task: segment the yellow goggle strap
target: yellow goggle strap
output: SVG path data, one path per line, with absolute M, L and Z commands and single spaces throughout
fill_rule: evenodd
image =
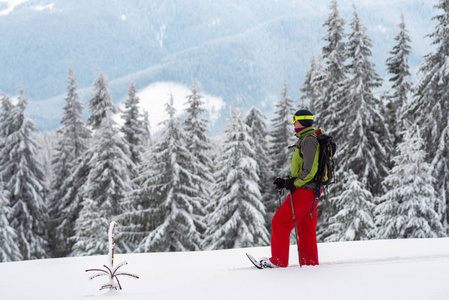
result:
M 313 116 L 311 115 L 305 115 L 301 116 L 293 115 L 293 124 L 300 120 L 313 120 Z

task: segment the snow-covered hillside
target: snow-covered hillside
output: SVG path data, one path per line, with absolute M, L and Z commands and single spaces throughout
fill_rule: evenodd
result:
M 350 299 L 377 300 L 397 299 L 420 300 L 449 299 L 449 238 L 432 239 L 386 240 L 319 244 L 320 266 L 299 268 L 295 244 L 291 246 L 290 261 L 294 263 L 289 268 L 256 270 L 244 255 L 246 251 L 259 258 L 270 254 L 269 247 L 197 252 L 159 253 L 116 255 L 116 263 L 125 260 L 130 264 L 120 270 L 140 275 L 140 279 L 121 277 L 123 291 L 98 291 L 99 287 L 108 280 L 102 277 L 89 280 L 89 275 L 84 269 L 99 268 L 108 263 L 106 256 L 39 260 L 0 264 L 0 281 L 2 285 L 0 294 L 1 300 L 52 300 L 93 299 L 111 295 L 115 299 L 137 300 L 160 299 L 259 299 L 283 299 L 346 300 Z

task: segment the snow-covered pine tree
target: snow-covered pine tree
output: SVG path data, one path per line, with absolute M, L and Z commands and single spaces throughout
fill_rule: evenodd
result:
M 112 117 L 118 110 L 112 102 L 104 75 L 101 72 L 95 83 L 97 91 L 89 101 L 89 106 L 93 113 L 88 119 L 94 131 L 91 145 L 78 160 L 76 168 L 66 182 L 68 191 L 64 197 L 68 199 L 73 199 L 73 203 L 78 205 L 82 203 L 83 207 L 89 206 L 82 201 L 94 201 L 101 217 L 106 220 L 107 225 L 111 219 L 122 213 L 124 195 L 131 190 L 131 181 L 130 177 L 135 171 L 135 166 L 130 157 L 128 145 L 120 133 L 120 129 Z M 76 221 L 76 231 L 73 240 L 76 244 L 81 234 L 93 233 L 94 229 L 90 229 L 89 220 L 84 220 L 84 215 L 80 214 Z M 117 247 L 122 251 L 126 251 L 124 244 Z M 80 253 L 79 248 L 74 249 L 74 253 Z
M 140 100 L 136 94 L 136 87 L 132 81 L 128 90 L 128 97 L 125 101 L 125 109 L 122 115 L 122 119 L 125 121 L 121 129 L 129 146 L 131 158 L 134 164 L 138 165 L 141 160 L 141 155 L 145 149 L 143 147 L 145 142 L 148 138 L 146 135 L 148 134 L 148 130 L 145 129 L 144 121 L 140 112 L 139 107 Z
M 338 210 L 338 213 L 330 218 L 328 229 L 327 228 L 329 236 L 324 240 L 327 242 L 344 241 L 365 240 L 370 239 L 374 226 L 373 213 L 375 205 L 373 203 L 373 197 L 370 191 L 368 191 L 358 179 L 356 174 L 351 170 L 344 173 L 344 189 L 338 196 L 331 198 Z
M 425 160 L 424 142 L 420 135 L 422 127 L 414 126 L 404 132 L 404 136 L 397 149 L 397 155 L 393 158 L 395 165 L 389 175 L 384 179 L 383 183 L 387 188 L 387 192 L 377 200 L 378 204 L 375 210 L 375 220 L 377 227 L 376 234 L 377 238 L 391 239 L 392 238 L 432 238 L 444 236 L 445 232 L 441 220 L 441 215 L 437 213 L 438 208 L 441 204 L 434 189 L 434 183 L 435 179 L 431 173 L 431 167 Z
M 126 142 L 119 132 L 118 124 L 113 120 L 112 108 L 107 110 L 99 127 L 93 136 L 92 145 L 87 151 L 86 157 L 90 158 L 85 167 L 88 171 L 87 179 L 82 187 L 83 208 L 76 221 L 74 241 L 73 253 L 77 255 L 107 253 L 107 239 L 98 235 L 99 228 L 106 226 L 112 220 L 120 215 L 123 211 L 123 201 L 126 195 L 131 189 L 131 181 L 130 174 L 134 174 L 135 164 L 130 160 L 129 149 Z M 125 243 L 118 243 L 118 251 L 129 252 Z M 85 246 L 91 244 L 96 246 Z M 88 209 L 92 209 L 91 213 Z
M 271 121 L 271 125 L 272 129 L 269 135 L 271 146 L 270 145 L 271 169 L 276 177 L 284 177 L 290 175 L 291 160 L 292 152 L 288 147 L 294 144 L 296 140 L 292 123 L 292 115 L 298 110 L 293 107 L 293 100 L 288 95 L 288 88 L 285 80 L 284 83 L 283 90 L 281 94 L 281 98 L 275 106 L 276 110 L 274 111 L 275 116 Z
M 157 172 L 153 169 L 154 159 L 151 146 L 151 148 L 143 152 L 141 156 L 142 161 L 137 167 L 137 175 L 132 182 L 132 189 L 125 195 L 123 204 L 124 210 L 117 218 L 117 222 L 121 224 L 121 228 L 119 236 L 127 246 L 130 251 L 128 252 L 133 252 L 139 246 L 142 241 L 156 226 L 162 222 L 164 214 L 163 209 L 156 201 L 154 196 L 156 191 L 152 185 L 153 176 L 158 176 Z
M 105 117 L 107 112 L 109 111 L 115 114 L 119 111 L 113 103 L 108 86 L 108 81 L 104 74 L 99 70 L 99 74 L 94 83 L 94 89 L 96 90 L 93 96 L 89 100 L 89 107 L 91 114 L 87 120 L 87 124 L 94 130 L 98 129 L 102 121 Z
M 392 150 L 391 136 L 388 130 L 387 120 L 385 116 L 385 108 L 380 100 L 374 96 L 373 89 L 381 85 L 381 79 L 374 69 L 374 65 L 370 60 L 372 43 L 366 32 L 366 28 L 363 24 L 354 5 L 354 17 L 351 23 L 352 31 L 349 36 L 349 40 L 347 44 L 348 56 L 350 63 L 348 67 L 351 76 L 343 82 L 344 97 L 339 98 L 335 113 L 339 120 L 339 124 L 334 130 L 334 137 L 339 145 L 339 149 L 335 156 L 338 166 L 336 177 L 341 178 L 344 171 L 352 169 L 365 186 L 376 196 L 382 192 L 381 181 L 389 172 L 389 161 Z
M 71 251 L 73 248 L 73 244 L 77 241 L 73 238 L 77 232 L 75 227 L 77 219 L 80 217 L 80 211 L 83 206 L 83 186 L 84 186 L 90 171 L 88 163 L 89 162 L 91 153 L 86 150 L 80 157 L 75 160 L 71 174 L 65 180 L 60 188 L 63 193 L 59 202 L 62 208 L 61 215 L 64 216 L 61 222 L 58 226 L 57 231 L 61 232 L 61 235 L 66 235 L 70 237 L 67 241 L 67 245 L 72 245 Z
M 85 198 L 82 203 L 82 208 L 79 214 L 79 218 L 76 220 L 75 227 L 76 235 L 71 238 L 74 242 L 72 255 L 77 256 L 104 255 L 108 253 L 108 240 L 106 235 L 104 232 L 108 225 L 108 221 L 104 213 L 100 209 L 97 202 L 91 199 Z
M 193 80 L 193 84 L 190 88 L 190 93 L 187 97 L 187 116 L 184 122 L 184 127 L 186 132 L 187 146 L 193 157 L 192 163 L 196 165 L 194 167 L 197 171 L 199 176 L 202 180 L 199 186 L 199 196 L 202 200 L 204 208 L 210 200 L 210 188 L 214 181 L 213 173 L 212 148 L 213 148 L 209 138 L 206 136 L 207 128 L 207 120 L 200 118 L 200 115 L 205 113 L 203 97 L 199 92 L 199 89 L 195 80 Z
M 1 106 L 0 121 L 0 147 L 3 147 L 4 139 L 9 133 L 10 132 L 10 128 L 9 127 L 13 124 L 9 124 L 8 121 L 9 118 L 13 108 L 13 104 L 11 103 L 10 99 L 7 95 L 3 95 L 2 98 Z
M 410 77 L 410 67 L 408 62 L 408 58 L 411 51 L 411 45 L 410 47 L 411 40 L 405 25 L 404 16 L 401 14 L 401 22 L 399 25 L 400 30 L 395 39 L 397 43 L 390 52 L 391 56 L 387 59 L 386 63 L 388 72 L 394 76 L 388 80 L 392 83 L 393 94 L 388 97 L 389 101 L 387 107 L 389 111 L 388 115 L 390 116 L 389 123 L 391 126 L 395 141 L 395 145 L 399 144 L 401 133 L 405 128 L 402 126 L 403 122 L 401 121 L 404 116 L 405 112 L 404 110 L 410 96 L 411 86 L 412 85 Z
M 300 100 L 302 100 L 302 107 L 307 107 L 309 108 L 311 112 L 321 112 L 323 109 L 323 86 L 322 88 L 323 80 L 323 62 L 322 57 L 318 57 L 312 56 L 310 63 L 310 68 L 307 72 L 305 76 L 303 84 L 300 90 L 301 93 Z M 308 102 L 307 106 L 305 104 L 306 100 Z
M 4 136 L 4 143 L 0 153 L 0 175 L 9 194 L 9 199 L 11 210 L 9 217 L 10 225 L 17 231 L 17 238 L 16 242 L 20 250 L 23 259 L 38 259 L 47 257 L 47 236 L 46 225 L 47 215 L 44 205 L 45 201 L 44 197 L 47 191 L 45 184 L 45 180 L 41 165 L 35 158 L 37 146 L 32 135 L 37 130 L 33 122 L 25 113 L 25 109 L 29 100 L 24 96 L 24 91 L 20 87 L 17 105 L 13 106 L 6 120 L 4 120 L 8 132 Z
M 9 219 L 11 211 L 9 200 L 9 195 L 8 191 L 4 189 L 4 185 L 1 181 L 0 186 L 0 262 L 4 262 L 17 261 L 22 259 L 21 253 L 17 245 L 17 234 L 14 228 L 10 226 Z M 13 124 L 8 124 L 13 107 L 13 106 L 8 96 L 4 94 L 0 91 L 2 98 L 1 102 L 0 123 L 0 152 L 5 146 L 5 139 L 9 133 L 9 127 Z
M 449 0 L 440 0 L 435 7 L 443 11 L 432 19 L 437 22 L 434 32 L 428 35 L 432 39 L 435 50 L 425 56 L 421 65 L 419 68 L 419 72 L 422 76 L 416 85 L 414 98 L 408 110 L 409 119 L 415 124 L 419 124 L 425 139 L 425 151 L 430 154 L 427 161 L 431 162 L 432 173 L 436 180 L 435 186 L 437 191 L 442 199 L 449 201 L 449 182 L 447 174 L 449 173 L 449 91 L 447 88 L 449 81 L 448 73 L 449 67 Z M 445 223 L 447 225 L 449 213 L 449 202 L 446 202 Z
M 323 95 L 318 100 L 316 104 L 316 111 L 314 111 L 317 121 L 323 130 L 332 136 L 341 118 L 335 113 L 338 108 L 336 108 L 339 98 L 343 97 L 344 90 L 342 86 L 347 77 L 347 68 L 345 64 L 346 58 L 346 46 L 343 40 L 346 36 L 344 30 L 345 20 L 341 18 L 339 13 L 336 0 L 332 0 L 330 6 L 330 12 L 328 17 L 323 26 L 327 28 L 326 34 L 323 38 L 326 44 L 322 47 L 322 56 L 325 66 L 321 76 L 321 83 L 323 91 Z
M 81 209 L 80 205 L 73 205 L 74 203 L 64 201 L 64 196 L 67 192 L 67 189 L 63 188 L 64 182 L 69 178 L 72 173 L 78 158 L 86 151 L 90 133 L 83 123 L 82 116 L 83 106 L 79 100 L 79 96 L 77 92 L 77 84 L 72 69 L 69 65 L 67 94 L 65 101 L 64 114 L 61 120 L 62 127 L 58 131 L 58 139 L 52 160 L 52 171 L 53 175 L 51 180 L 49 202 L 49 216 L 50 214 L 49 229 L 50 247 L 53 257 L 62 257 L 67 256 L 71 251 L 72 243 L 69 238 L 74 235 L 74 223 Z
M 22 259 L 22 256 L 17 244 L 17 234 L 15 229 L 10 225 L 9 220 L 11 209 L 9 199 L 9 194 L 2 181 L 0 184 L 0 262 L 4 262 L 17 261 Z M 0 91 L 0 95 L 2 96 L 0 118 L 0 153 L 5 146 L 6 138 L 10 131 L 10 127 L 14 124 L 9 124 L 11 111 L 12 113 L 13 106 L 8 96 Z
M 255 150 L 255 154 L 254 158 L 258 166 L 259 188 L 262 196 L 262 203 L 264 204 L 266 212 L 265 217 L 265 223 L 266 221 L 268 231 L 271 232 L 271 220 L 278 206 L 277 196 L 273 183 L 275 176 L 270 167 L 270 162 L 268 159 L 269 148 L 267 138 L 268 133 L 266 121 L 266 116 L 258 109 L 252 106 L 245 117 L 245 123 L 249 128 L 249 133 L 254 143 L 253 149 Z
M 145 186 L 143 183 L 147 179 L 149 170 L 151 170 L 153 164 L 151 155 L 151 151 L 145 150 L 153 148 L 152 136 L 151 138 L 150 127 L 149 114 L 147 110 L 143 110 L 142 119 L 143 117 L 142 124 L 144 132 L 142 143 L 143 147 L 143 151 L 140 155 L 140 162 L 136 166 L 137 173 L 132 182 L 132 190 L 124 196 L 124 212 L 116 218 L 121 224 L 119 236 L 127 246 L 130 252 L 134 251 L 148 232 L 155 228 L 150 224 L 155 224 L 157 223 L 155 219 L 149 220 L 150 216 L 153 217 L 145 208 L 149 207 L 147 202 L 149 195 Z
M 143 123 L 142 123 L 144 131 L 145 131 L 144 140 L 142 141 L 145 149 L 148 147 L 150 147 L 154 144 L 153 143 L 150 130 L 151 128 L 150 120 L 148 111 L 147 110 L 143 110 L 142 119 L 143 117 Z
M 197 213 L 203 211 L 203 203 L 198 196 L 201 179 L 197 174 L 192 154 L 188 148 L 187 136 L 175 114 L 175 109 L 173 105 L 173 97 L 172 94 L 165 108 L 169 118 L 164 122 L 165 128 L 157 144 L 146 153 L 140 175 L 135 179 L 138 185 L 128 198 L 134 210 L 129 212 L 126 217 L 141 221 L 140 232 L 144 237 L 135 251 L 140 252 L 157 252 L 199 250 L 201 243 L 201 236 L 198 229 L 203 228 L 202 217 Z M 136 232 L 136 237 L 140 234 Z
M 8 192 L 4 189 L 3 184 L 0 184 L 0 262 L 5 262 L 18 261 L 22 259 L 21 253 L 17 245 L 17 234 L 15 229 L 10 226 L 8 219 L 11 209 L 9 205 L 9 197 Z
M 214 191 L 212 206 L 214 210 L 207 216 L 208 226 L 205 242 L 206 247 L 212 249 L 221 249 L 267 245 L 269 241 L 269 234 L 265 225 L 265 211 L 258 185 L 258 165 L 254 159 L 255 155 L 254 142 L 244 121 L 241 108 L 234 107 L 231 112 L 226 136 L 221 153 L 217 160 L 216 184 Z
M 38 132 L 33 134 L 35 141 L 39 145 L 36 157 L 37 160 L 41 163 L 45 178 L 48 180 L 46 185 L 50 186 L 50 183 L 53 177 L 52 162 L 54 155 L 54 150 L 56 149 L 58 140 L 58 134 L 56 130 L 52 131 Z M 49 196 L 46 197 L 49 199 Z
M 131 180 L 130 176 L 135 173 L 136 166 L 130 158 L 128 145 L 120 133 L 117 123 L 113 119 L 112 107 L 105 115 L 99 127 L 93 136 L 92 146 L 87 150 L 90 154 L 91 159 L 88 163 L 89 174 L 86 182 L 83 188 L 83 196 L 96 202 L 101 213 L 108 222 L 115 216 L 123 213 L 122 202 L 125 196 L 131 189 Z

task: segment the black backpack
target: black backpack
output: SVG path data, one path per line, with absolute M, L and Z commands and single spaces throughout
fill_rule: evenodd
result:
M 321 129 L 317 129 L 315 132 L 318 141 L 320 145 L 319 163 L 317 172 L 313 180 L 316 182 L 315 192 L 315 196 L 313 202 L 311 211 L 309 215 L 312 220 L 315 202 L 320 196 L 322 187 L 326 188 L 331 184 L 335 183 L 335 175 L 334 171 L 335 167 L 334 164 L 333 157 L 336 151 L 336 144 L 333 140 L 333 137 L 328 135 L 324 134 Z
M 317 172 L 313 180 L 317 183 L 315 193 L 317 197 L 319 196 L 321 187 L 329 185 L 335 183 L 334 162 L 333 157 L 336 151 L 336 144 L 333 140 L 333 137 L 323 133 L 321 129 L 315 130 L 315 132 L 318 141 L 320 145 L 320 152 L 318 168 Z

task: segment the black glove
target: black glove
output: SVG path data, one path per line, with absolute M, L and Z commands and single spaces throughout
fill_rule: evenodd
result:
M 273 183 L 276 185 L 276 189 L 281 189 L 285 188 L 285 184 L 286 180 L 278 177 L 278 179 L 277 177 Z
M 286 180 L 285 181 L 285 188 L 291 192 L 292 193 L 296 190 L 296 186 L 294 184 L 294 180 L 295 182 L 296 178 L 290 178 Z

